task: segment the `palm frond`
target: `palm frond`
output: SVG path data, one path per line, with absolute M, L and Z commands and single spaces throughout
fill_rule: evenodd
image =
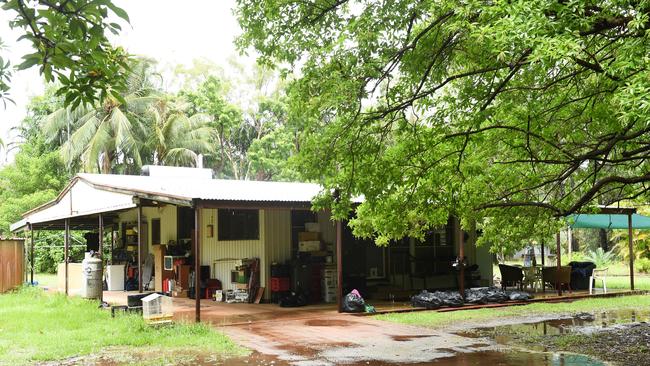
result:
M 173 148 L 168 151 L 162 163 L 174 165 L 189 166 L 194 166 L 197 158 L 198 154 L 189 149 L 183 148 Z

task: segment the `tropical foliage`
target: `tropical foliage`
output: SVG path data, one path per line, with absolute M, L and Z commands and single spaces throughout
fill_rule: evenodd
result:
M 140 117 L 152 102 L 156 100 L 149 70 L 151 66 L 150 62 L 142 61 L 136 64 L 129 76 L 128 89 L 124 95 L 106 97 L 99 105 L 69 106 L 63 106 L 48 116 L 44 128 L 51 141 L 63 141 L 60 150 L 66 163 L 70 167 L 78 162 L 85 171 L 95 172 L 110 173 L 116 162 L 121 162 L 126 166 L 139 167 L 142 163 L 140 145 L 137 140 L 137 136 L 145 134 L 144 126 Z
M 29 114 L 16 129 L 20 138 L 9 147 L 18 150 L 14 162 L 0 169 L 0 233 L 8 233 L 10 224 L 19 220 L 21 214 L 54 198 L 74 174 L 81 171 L 90 172 L 139 174 L 141 164 L 195 166 L 200 155 L 205 156 L 205 166 L 216 170 L 222 178 L 257 179 L 295 179 L 297 175 L 288 161 L 296 152 L 295 131 L 289 123 L 285 98 L 280 84 L 268 85 L 268 93 L 245 98 L 240 93 L 235 99 L 231 81 L 216 75 L 208 76 L 176 93 L 165 91 L 154 61 L 141 59 L 129 66 L 128 91 L 118 97 L 109 96 L 93 105 L 66 106 L 56 87 L 49 88 L 43 96 L 33 98 L 28 108 Z M 39 270 L 52 271 L 62 254 L 61 248 L 53 244 L 61 239 L 41 232 L 37 238 L 37 265 Z M 261 78 L 260 74 L 253 72 L 251 80 Z M 232 100 L 247 101 L 236 105 Z
M 373 237 L 380 245 L 405 235 L 418 236 L 431 227 L 445 223 L 449 214 L 460 217 L 467 228 L 474 220 L 483 233 L 478 242 L 518 246 L 525 245 L 526 239 L 546 237 L 561 227 L 559 218 L 577 211 L 588 211 L 596 205 L 647 197 L 649 177 L 647 135 L 650 131 L 649 77 L 649 5 L 643 1 L 610 1 L 605 4 L 589 1 L 560 2 L 547 0 L 496 2 L 470 1 L 330 1 L 290 2 L 278 0 L 238 0 L 237 15 L 244 32 L 237 42 L 242 49 L 255 48 L 263 64 L 280 66 L 287 73 L 299 68 L 297 80 L 290 86 L 290 112 L 302 123 L 299 158 L 302 173 L 323 183 L 326 189 L 320 204 L 332 207 L 336 217 L 347 218 L 352 208 L 351 197 L 366 196 L 351 222 L 355 235 Z
M 650 233 L 646 230 L 633 230 L 633 254 L 635 259 L 645 258 L 650 259 Z M 628 232 L 621 230 L 616 232 L 612 239 L 615 243 L 614 250 L 618 255 L 626 261 L 629 261 L 629 256 L 630 252 L 629 247 Z
M 23 56 L 23 61 L 16 68 L 20 70 L 37 66 L 46 81 L 51 82 L 57 80 L 61 84 L 56 93 L 63 96 L 65 105 L 75 107 L 96 102 L 101 102 L 110 95 L 116 98 L 127 89 L 126 81 L 129 55 L 121 48 L 112 46 L 107 37 L 108 32 L 116 34 L 121 30 L 121 25 L 108 18 L 115 18 L 128 23 L 129 18 L 126 12 L 109 0 L 28 1 L 24 0 L 3 0 L 1 9 L 11 16 L 9 24 L 12 28 L 19 29 L 24 33 L 20 38 L 30 42 L 33 52 Z M 4 102 L 9 96 L 11 76 L 13 68 L 8 61 L 0 56 L 0 98 Z M 0 51 L 2 43 L 0 39 Z
M 170 96 L 163 96 L 150 107 L 151 130 L 148 133 L 149 138 L 146 142 L 147 146 L 153 151 L 153 163 L 157 165 L 180 165 L 190 166 L 195 165 L 199 154 L 213 153 L 216 136 L 216 131 L 209 123 L 209 119 L 206 115 L 196 114 L 189 116 L 187 114 L 190 104 L 181 99 Z
M 605 252 L 602 248 L 598 248 L 595 250 L 590 251 L 585 255 L 585 260 L 591 262 L 595 264 L 597 268 L 606 268 L 610 266 L 616 259 L 616 253 L 611 251 Z

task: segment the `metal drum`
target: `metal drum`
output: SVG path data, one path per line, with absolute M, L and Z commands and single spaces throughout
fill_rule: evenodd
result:
M 99 259 L 91 256 L 90 253 L 85 253 L 85 257 L 82 263 L 82 283 L 81 294 L 82 298 L 97 299 L 101 298 L 102 288 L 102 261 Z

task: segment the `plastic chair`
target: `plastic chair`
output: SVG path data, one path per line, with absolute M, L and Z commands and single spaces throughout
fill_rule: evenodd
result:
M 537 291 L 537 285 L 539 284 L 541 289 L 543 286 L 540 267 L 524 267 L 523 270 L 524 277 L 523 280 L 523 286 L 532 288 L 533 291 Z
M 603 268 L 605 269 L 595 269 L 593 270 L 589 280 L 589 294 L 592 294 L 595 286 L 594 287 L 595 283 L 596 280 L 600 280 L 602 281 L 603 289 L 604 293 L 607 293 L 606 282 L 608 268 Z

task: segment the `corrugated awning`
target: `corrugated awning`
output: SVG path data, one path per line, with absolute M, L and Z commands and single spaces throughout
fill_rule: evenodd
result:
M 609 229 L 628 229 L 628 215 L 620 214 L 576 214 L 568 216 L 569 227 L 574 228 L 586 228 Z M 632 214 L 632 229 L 650 229 L 650 217 L 637 214 Z
M 75 178 L 61 193 L 56 199 L 30 211 L 23 215 L 23 219 L 11 225 L 9 229 L 13 232 L 27 228 L 30 224 L 33 228 L 53 229 L 62 227 L 64 219 L 69 219 L 72 225 L 79 229 L 83 229 L 93 222 L 88 218 L 101 213 L 111 213 L 136 207 L 133 196 L 128 194 L 97 189 L 85 182 Z

